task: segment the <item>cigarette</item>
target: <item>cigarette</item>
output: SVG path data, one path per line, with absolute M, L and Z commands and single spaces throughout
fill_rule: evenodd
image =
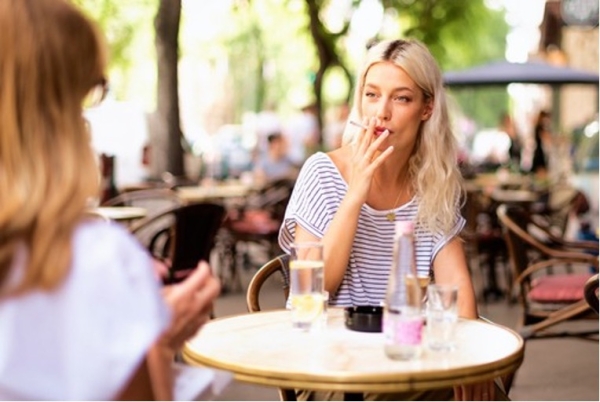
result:
M 367 128 L 367 127 L 360 123 L 356 122 L 352 120 L 349 120 L 349 124 L 353 125 L 355 126 L 366 130 Z

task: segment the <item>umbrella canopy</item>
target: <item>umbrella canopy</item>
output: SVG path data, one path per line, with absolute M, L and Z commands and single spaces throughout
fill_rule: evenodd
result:
M 597 87 L 599 83 L 599 76 L 597 73 L 566 67 L 559 67 L 544 62 L 536 61 L 531 61 L 523 63 L 513 63 L 506 61 L 498 61 L 460 71 L 452 71 L 444 73 L 444 81 L 446 85 L 451 87 L 472 86 L 506 85 L 512 83 L 523 83 L 556 85 L 571 84 L 595 84 Z

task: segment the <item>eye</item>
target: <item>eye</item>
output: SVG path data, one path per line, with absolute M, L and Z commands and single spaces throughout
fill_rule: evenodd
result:
M 365 97 L 374 97 L 377 95 L 374 92 L 370 91 L 365 91 L 364 94 Z
M 394 101 L 405 103 L 407 103 L 411 101 L 411 99 L 407 96 L 396 96 L 394 99 Z

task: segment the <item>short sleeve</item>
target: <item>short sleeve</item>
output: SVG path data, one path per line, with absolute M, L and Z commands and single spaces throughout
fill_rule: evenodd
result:
M 296 224 L 301 226 L 310 233 L 318 238 L 323 237 L 341 201 L 340 187 L 345 187 L 337 170 L 329 158 L 323 153 L 316 153 L 307 159 L 300 172 L 296 181 L 292 195 L 288 204 L 282 225 L 279 234 L 279 244 L 284 251 L 290 252 L 290 245 L 294 242 Z
M 466 221 L 460 214 L 457 210 L 454 226 L 446 233 L 439 233 L 435 238 L 435 245 L 432 251 L 431 262 L 432 264 L 435 259 L 439 251 L 453 239 L 460 234 L 465 225 Z
M 150 256 L 132 236 L 118 225 L 100 222 L 82 224 L 76 231 L 72 245 L 72 261 L 67 280 L 57 289 L 50 292 L 35 291 L 3 302 L 0 318 L 0 398 L 44 400 L 113 400 L 140 364 L 150 346 L 167 327 L 170 317 L 160 294 L 160 285 L 152 269 Z

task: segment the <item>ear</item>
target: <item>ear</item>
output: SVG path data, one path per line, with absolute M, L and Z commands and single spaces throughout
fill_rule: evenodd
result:
M 421 120 L 424 121 L 428 120 L 430 118 L 433 111 L 433 100 L 431 99 L 429 99 L 426 103 L 422 113 Z

